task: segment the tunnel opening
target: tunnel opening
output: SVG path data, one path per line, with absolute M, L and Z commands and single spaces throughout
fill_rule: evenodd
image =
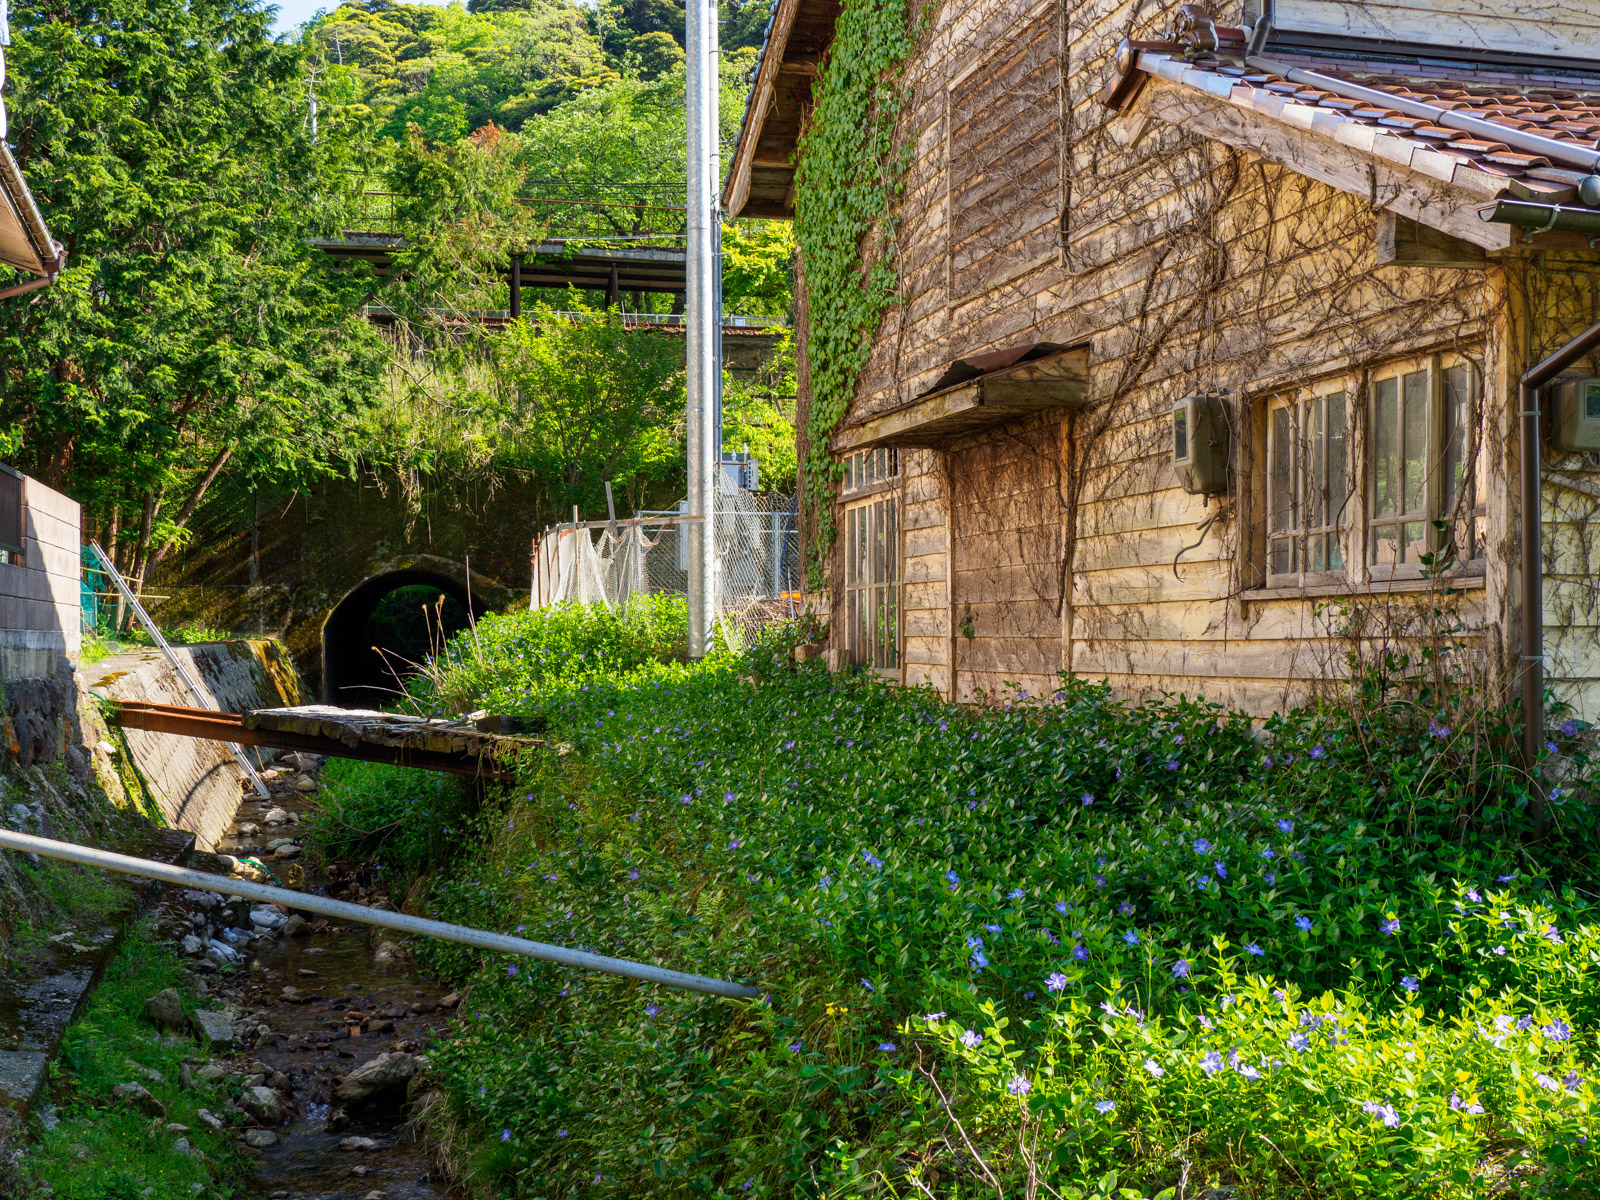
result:
M 322 631 L 323 696 L 326 703 L 348 708 L 381 708 L 395 703 L 408 680 L 450 639 L 483 614 L 483 605 L 459 582 L 436 572 L 416 569 L 390 572 L 368 579 L 347 594 L 328 616 Z

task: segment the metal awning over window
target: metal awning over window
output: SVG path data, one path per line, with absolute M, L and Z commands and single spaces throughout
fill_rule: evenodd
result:
M 832 439 L 831 448 L 841 453 L 873 446 L 938 447 L 956 437 L 1037 412 L 1080 404 L 1086 397 L 1088 377 L 1088 347 L 1069 348 L 1050 343 L 1038 343 L 956 360 L 931 389 L 908 404 L 845 427 Z

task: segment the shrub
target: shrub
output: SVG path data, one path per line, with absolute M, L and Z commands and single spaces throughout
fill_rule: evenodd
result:
M 980 712 L 860 677 L 786 668 L 775 644 L 691 666 L 615 649 L 617 617 L 508 618 L 490 648 L 449 681 L 461 700 L 540 719 L 575 752 L 530 763 L 518 789 L 481 818 L 473 854 L 433 883 L 431 905 L 446 919 L 760 985 L 769 999 L 743 1005 L 439 945 L 421 949 L 434 967 L 471 987 L 461 1031 L 436 1057 L 459 1120 L 481 1140 L 480 1170 L 508 1195 L 547 1195 L 582 1185 L 616 1195 L 831 1195 L 1051 1188 L 1134 1195 L 1231 1183 L 1250 1195 L 1593 1195 L 1593 1051 L 1600 998 L 1600 935 L 1591 912 L 1593 820 L 1581 767 L 1555 800 L 1556 825 L 1533 824 L 1523 774 L 1425 720 L 1313 710 L 1272 720 L 1263 739 L 1246 718 L 1190 698 L 1131 705 L 1081 681 Z M 564 659 L 546 650 L 571 636 Z

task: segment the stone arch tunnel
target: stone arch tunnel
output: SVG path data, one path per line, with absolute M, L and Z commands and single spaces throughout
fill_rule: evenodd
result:
M 344 595 L 329 611 L 321 629 L 322 696 L 325 703 L 349 707 L 376 708 L 393 702 L 407 680 L 451 638 L 488 611 L 481 594 L 473 595 L 465 580 L 436 568 L 410 567 L 382 571 L 364 580 Z

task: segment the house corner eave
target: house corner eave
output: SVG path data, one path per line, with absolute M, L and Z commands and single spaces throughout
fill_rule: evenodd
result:
M 0 263 L 48 280 L 54 278 L 61 268 L 62 251 L 51 237 L 40 212 L 26 184 L 19 166 L 5 142 L 0 139 Z

